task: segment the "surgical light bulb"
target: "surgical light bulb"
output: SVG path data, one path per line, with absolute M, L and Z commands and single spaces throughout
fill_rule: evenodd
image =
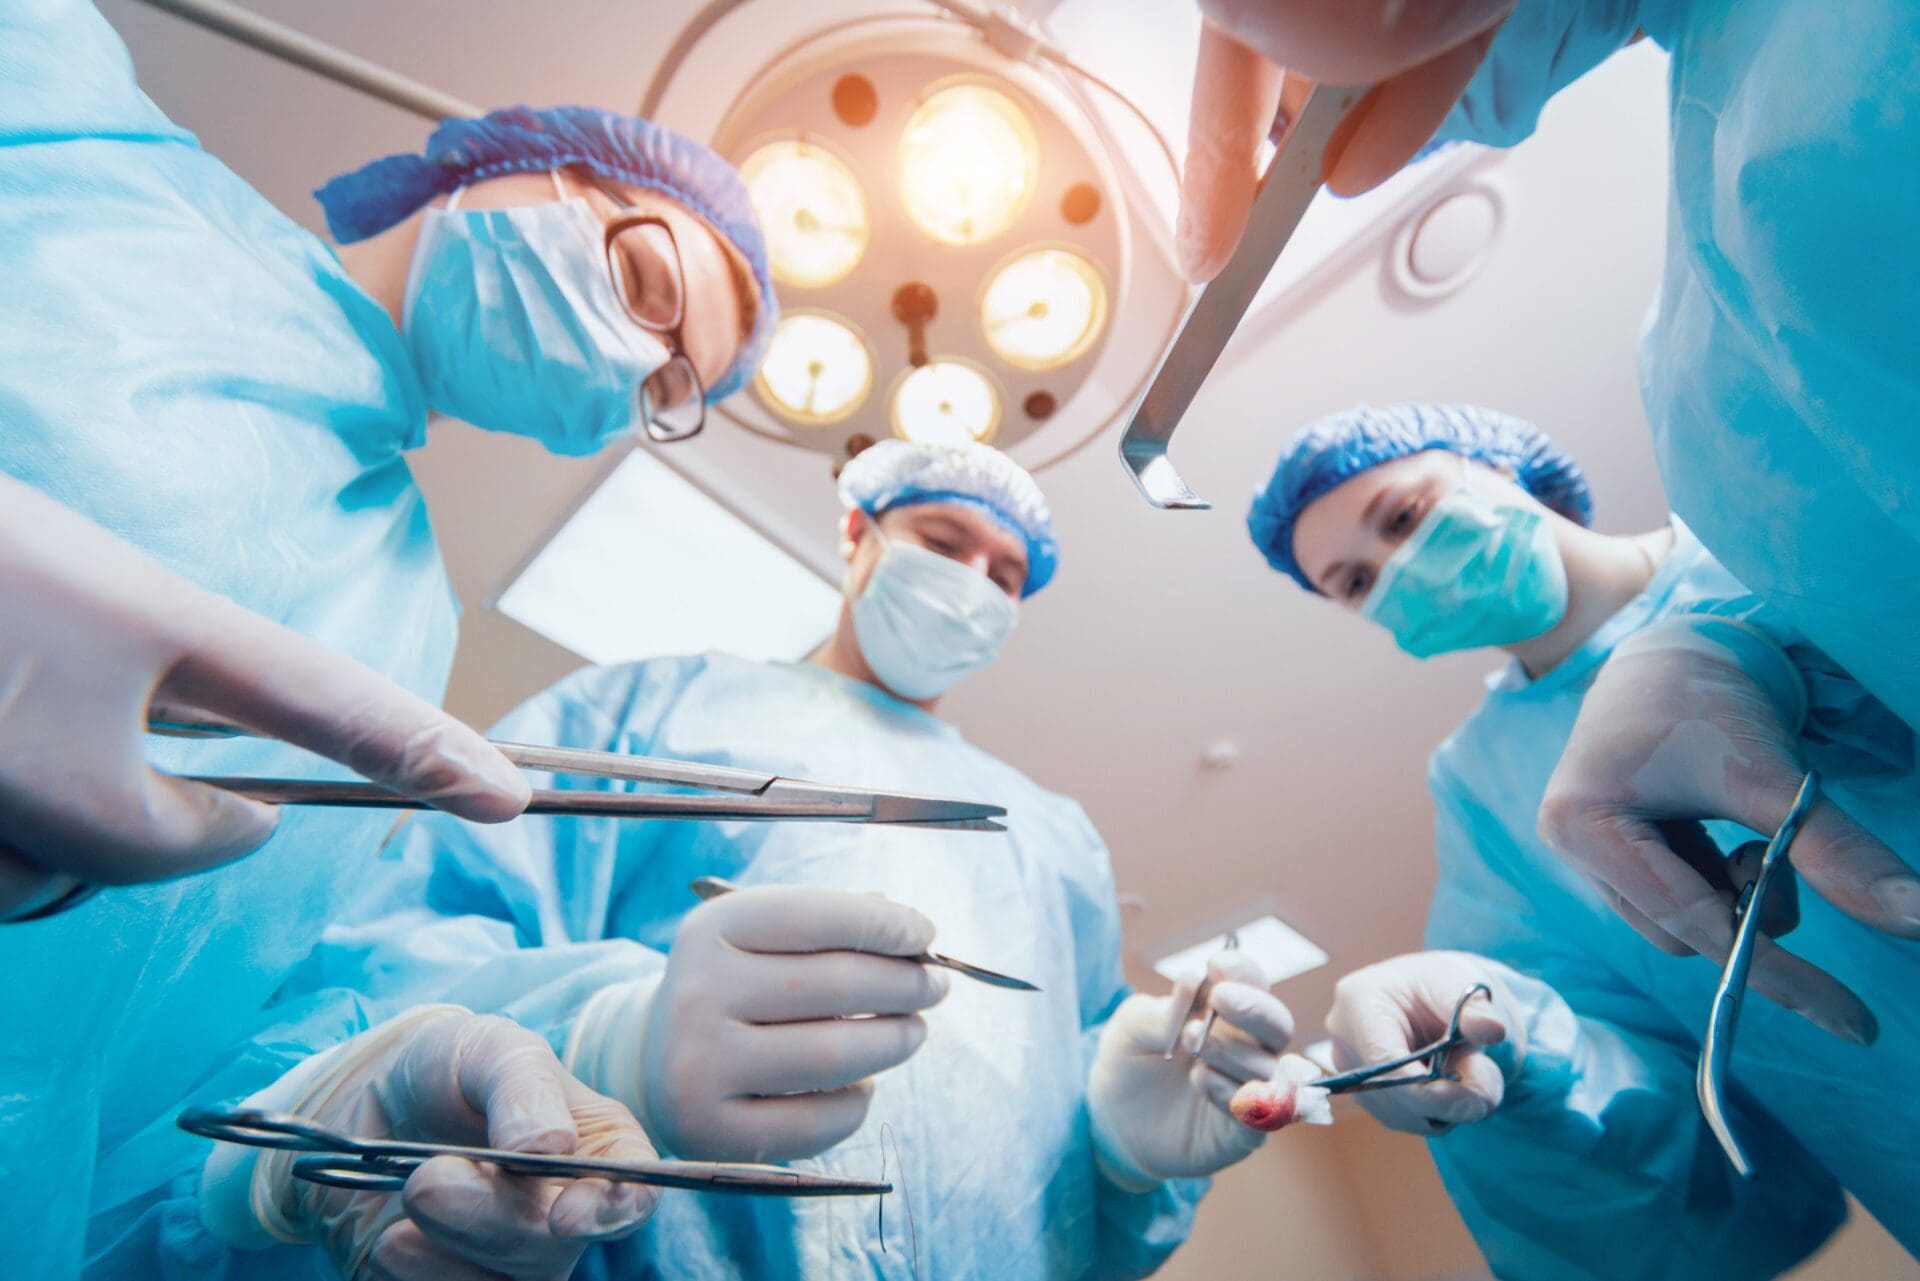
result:
M 948 245 L 978 244 L 1002 232 L 1020 215 L 1036 184 L 1039 149 L 1032 125 L 1020 107 L 1005 94 L 981 84 L 962 83 L 934 91 L 914 110 L 902 133 L 899 151 L 900 187 L 906 210 L 912 221 L 936 241 Z
M 895 389 L 891 411 L 893 433 L 909 441 L 938 445 L 960 445 L 970 441 L 987 442 L 996 434 L 1000 418 L 1000 396 L 991 378 L 974 366 L 956 359 L 934 360 L 912 371 Z
M 767 241 L 772 271 L 777 282 L 800 287 L 819 288 L 844 278 L 859 264 L 869 240 L 870 222 L 864 190 L 851 170 L 835 156 L 802 138 L 772 142 L 752 152 L 740 169 Z
M 985 338 L 996 355 L 1019 368 L 1048 371 L 1068 363 L 1085 353 L 1099 336 L 1106 317 L 1105 286 L 1092 264 L 1079 254 L 1061 248 L 1040 248 L 1023 253 L 996 271 L 981 296 L 980 315 Z
M 786 314 L 778 324 L 754 383 L 762 398 L 779 416 L 803 425 L 824 425 L 847 417 L 864 402 L 871 388 L 873 368 L 870 352 L 858 333 L 848 323 L 819 313 L 799 312 Z

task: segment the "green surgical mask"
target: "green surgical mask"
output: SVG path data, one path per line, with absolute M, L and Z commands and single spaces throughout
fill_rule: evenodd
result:
M 1405 652 L 1422 659 L 1441 653 L 1517 643 L 1545 634 L 1564 618 L 1569 602 L 1566 569 L 1546 515 L 1535 507 L 1490 499 L 1463 484 L 1439 500 L 1404 544 L 1387 560 L 1361 609 L 1362 616 L 1387 628 Z

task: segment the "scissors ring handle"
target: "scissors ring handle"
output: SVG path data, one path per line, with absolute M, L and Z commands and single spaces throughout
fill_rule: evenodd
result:
M 291 1169 L 295 1177 L 307 1182 L 356 1191 L 396 1192 L 403 1189 L 410 1174 L 424 1162 L 418 1157 L 358 1157 L 347 1155 L 324 1154 L 298 1158 Z

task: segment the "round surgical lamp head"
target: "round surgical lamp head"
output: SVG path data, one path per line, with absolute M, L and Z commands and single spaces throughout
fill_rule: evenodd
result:
M 940 245 L 962 246 L 982 243 L 1005 232 L 1025 209 L 1038 179 L 1040 152 L 1033 125 L 1022 108 L 1005 93 L 986 84 L 965 80 L 932 89 L 915 107 L 902 129 L 898 149 L 899 188 L 906 212 L 916 226 Z
M 756 149 L 741 165 L 741 172 L 766 236 L 775 282 L 814 289 L 843 279 L 857 267 L 867 247 L 871 227 L 866 198 L 860 182 L 844 162 L 816 143 L 799 138 L 772 141 Z
M 1043 247 L 1021 251 L 993 272 L 980 296 L 980 324 L 988 346 L 1002 359 L 1022 369 L 1041 371 L 1056 369 L 1082 356 L 1093 346 L 1107 320 L 1106 288 L 1096 267 L 1081 254 L 1067 248 Z
M 804 426 L 823 426 L 844 420 L 866 401 L 873 383 L 873 357 L 865 342 L 852 327 L 839 318 L 816 312 L 787 312 L 779 322 L 753 386 L 764 404 L 786 420 Z
M 989 375 L 969 362 L 950 358 L 935 359 L 906 373 L 895 386 L 891 400 L 890 418 L 894 434 L 912 442 L 939 445 L 957 445 L 969 442 L 990 443 L 998 429 L 1001 416 L 1001 394 Z

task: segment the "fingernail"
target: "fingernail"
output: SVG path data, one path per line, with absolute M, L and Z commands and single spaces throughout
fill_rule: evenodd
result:
M 1893 929 L 1909 937 L 1920 937 L 1920 880 L 1903 874 L 1897 874 L 1880 879 L 1872 888 L 1872 897 L 1895 922 Z
M 1876 1042 L 1880 1031 L 1877 1018 L 1865 1007 L 1835 1018 L 1824 1011 L 1796 1007 L 1796 1011 L 1829 1033 L 1860 1046 L 1870 1046 Z

